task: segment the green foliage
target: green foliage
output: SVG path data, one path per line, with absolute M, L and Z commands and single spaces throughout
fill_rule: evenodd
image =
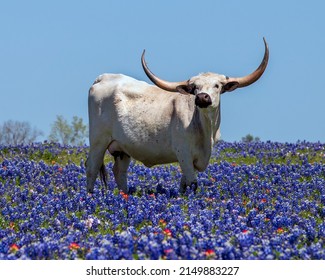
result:
M 88 133 L 87 125 L 83 124 L 83 119 L 76 116 L 74 116 L 70 125 L 68 122 L 63 116 L 59 115 L 54 123 L 53 123 L 49 137 L 49 141 L 60 143 L 64 145 L 69 145 L 76 146 L 85 144 L 85 138 L 87 137 Z
M 250 134 L 248 134 L 244 137 L 242 137 L 242 142 L 248 143 L 253 142 L 259 142 L 260 140 L 260 138 L 259 137 L 255 137 Z

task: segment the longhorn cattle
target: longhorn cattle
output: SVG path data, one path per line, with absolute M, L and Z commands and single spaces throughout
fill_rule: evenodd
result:
M 170 82 L 160 79 L 151 72 L 146 63 L 144 50 L 141 60 L 143 68 L 147 76 L 155 85 L 149 84 L 121 74 L 104 74 L 99 76 L 90 88 L 88 100 L 89 122 L 89 138 L 90 148 L 87 163 L 87 191 L 92 193 L 94 189 L 94 184 L 99 172 L 106 185 L 106 174 L 103 161 L 106 150 L 114 157 L 113 173 L 118 188 L 128 194 L 127 177 L 127 171 L 132 157 L 149 167 L 159 164 L 178 162 L 183 173 L 180 184 L 180 191 L 184 192 L 188 186 L 196 189 L 197 185 L 196 171 L 204 171 L 208 165 L 213 146 L 220 136 L 219 130 L 220 122 L 220 95 L 252 84 L 260 78 L 267 67 L 269 55 L 268 45 L 263 37 L 265 48 L 264 57 L 258 68 L 252 73 L 243 77 L 235 78 L 213 73 L 203 73 L 182 82 Z

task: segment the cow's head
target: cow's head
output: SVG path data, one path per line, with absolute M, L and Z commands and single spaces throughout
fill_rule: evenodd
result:
M 260 78 L 264 72 L 268 64 L 269 52 L 268 46 L 265 39 L 263 38 L 265 46 L 265 51 L 263 59 L 259 67 L 252 73 L 246 76 L 237 78 L 211 73 L 203 73 L 188 80 L 180 82 L 169 82 L 161 79 L 153 74 L 149 69 L 145 61 L 145 52 L 144 50 L 141 58 L 143 69 L 150 80 L 159 87 L 165 90 L 173 92 L 178 92 L 182 94 L 192 94 L 196 96 L 195 100 L 195 104 L 201 108 L 206 108 L 210 106 L 215 107 L 219 106 L 220 94 L 225 92 L 229 92 L 241 87 L 245 87 L 252 84 Z

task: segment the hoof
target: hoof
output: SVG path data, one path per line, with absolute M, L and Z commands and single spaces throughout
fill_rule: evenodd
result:
M 188 192 L 193 192 L 195 195 L 198 187 L 198 186 L 197 182 L 192 182 L 190 186 L 181 186 L 180 189 L 180 193 L 183 195 L 187 193 Z
M 93 194 L 94 192 L 94 190 L 91 190 L 87 189 L 87 193 L 89 194 Z
M 191 184 L 190 188 L 194 193 L 195 195 L 198 187 L 198 184 L 199 183 L 195 182 Z

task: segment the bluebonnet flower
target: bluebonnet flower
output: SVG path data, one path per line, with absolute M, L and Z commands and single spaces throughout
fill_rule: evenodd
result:
M 178 165 L 161 166 L 150 169 L 134 162 L 130 164 L 129 181 L 131 193 L 127 195 L 116 192 L 114 180 L 109 180 L 107 189 L 103 188 L 97 179 L 94 196 L 89 196 L 86 192 L 85 168 L 84 161 L 87 155 L 87 147 L 67 147 L 55 144 L 36 144 L 13 147 L 0 147 L 0 259 L 7 259 L 181 259 L 324 259 L 325 175 L 324 158 L 324 145 L 320 143 L 299 142 L 294 144 L 270 142 L 246 143 L 232 143 L 220 142 L 213 152 L 213 161 L 204 172 L 198 174 L 199 187 L 195 195 L 189 188 L 186 196 L 180 195 L 178 187 L 181 175 Z M 80 158 L 76 164 L 71 161 L 60 162 L 63 154 Z M 108 165 L 110 176 L 113 176 L 111 161 Z

